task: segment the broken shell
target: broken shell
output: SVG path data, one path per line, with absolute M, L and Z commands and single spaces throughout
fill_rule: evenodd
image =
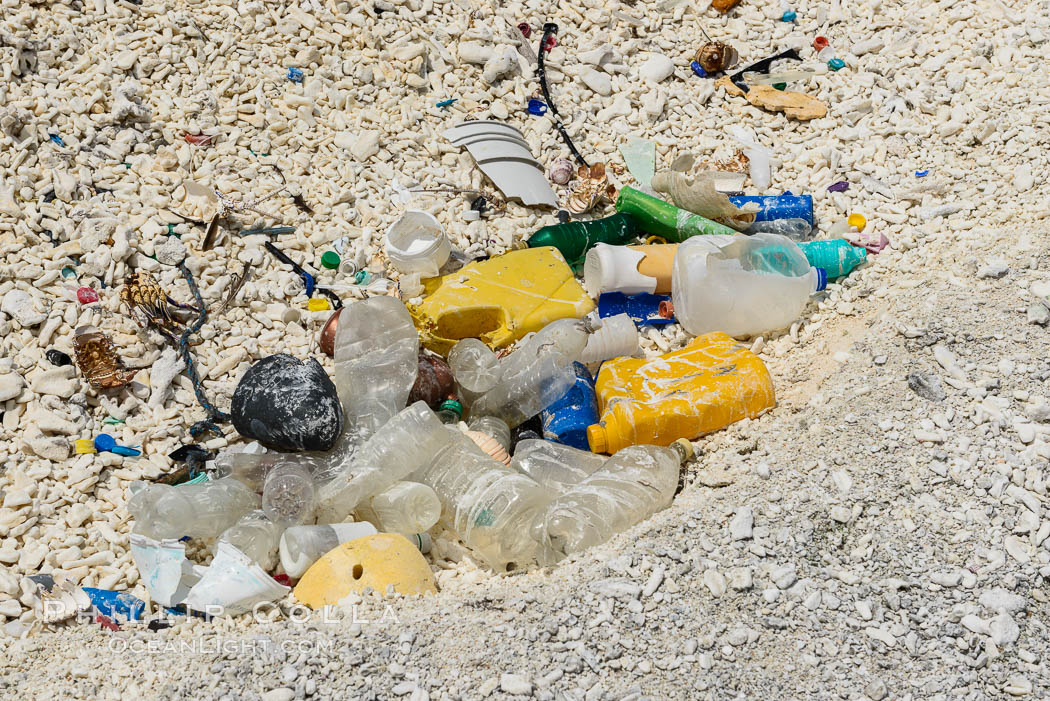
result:
M 548 175 L 552 182 L 561 185 L 567 184 L 572 178 L 575 170 L 572 163 L 568 159 L 562 158 L 558 158 L 553 164 L 549 170 Z
M 694 59 L 708 74 L 726 70 L 738 60 L 738 53 L 730 46 L 721 42 L 709 42 L 702 45 L 696 53 Z
M 321 329 L 319 340 L 319 345 L 322 352 L 331 357 L 334 357 L 334 343 L 338 327 L 339 316 L 343 309 L 342 307 L 334 311 Z
M 509 465 L 511 461 L 510 455 L 496 439 L 484 433 L 477 431 L 469 430 L 465 432 L 484 452 L 505 465 Z
M 112 342 L 108 337 L 93 326 L 84 326 L 77 329 L 75 333 L 74 346 L 77 366 L 95 389 L 115 389 L 122 388 L 131 382 L 137 371 L 129 370 L 125 367 Z

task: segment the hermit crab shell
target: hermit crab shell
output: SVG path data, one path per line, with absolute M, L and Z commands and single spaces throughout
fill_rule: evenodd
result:
M 695 56 L 695 60 L 708 74 L 723 71 L 736 63 L 738 59 L 738 53 L 729 45 L 719 42 L 708 42 L 701 46 Z
M 484 433 L 477 431 L 465 431 L 466 435 L 472 439 L 482 450 L 496 460 L 508 466 L 511 461 L 510 455 L 496 439 Z
M 548 172 L 548 175 L 551 181 L 560 185 L 565 185 L 572 179 L 575 169 L 572 163 L 568 159 L 560 158 L 553 163 Z

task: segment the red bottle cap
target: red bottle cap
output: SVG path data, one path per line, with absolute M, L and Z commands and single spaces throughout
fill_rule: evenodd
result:
M 827 38 L 823 36 L 819 36 L 814 39 L 813 44 L 814 49 L 818 52 L 829 46 L 829 42 Z
M 99 297 L 96 291 L 89 287 L 82 287 L 77 290 L 77 298 L 80 303 L 85 305 L 99 301 Z

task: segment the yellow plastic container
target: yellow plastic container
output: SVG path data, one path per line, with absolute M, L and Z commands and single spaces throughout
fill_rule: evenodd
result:
M 614 453 L 627 446 L 639 444 L 668 445 L 680 438 L 693 439 L 744 418 L 754 418 L 776 405 L 772 377 L 759 357 L 724 333 L 710 333 L 696 338 L 684 348 L 654 359 L 620 358 L 603 364 L 596 379 L 596 392 L 600 409 L 600 422 L 587 428 L 589 448 L 596 453 Z
M 424 346 L 445 357 L 456 342 L 465 338 L 478 338 L 494 349 L 504 347 L 558 319 L 582 317 L 594 309 L 595 304 L 576 279 L 561 253 L 552 246 L 514 251 L 466 266 L 452 275 L 424 280 L 424 299 L 420 304 L 408 306 Z
M 381 533 L 348 541 L 326 554 L 307 570 L 294 589 L 294 594 L 298 601 L 313 609 L 336 604 L 352 592 L 363 593 L 368 587 L 383 596 L 391 585 L 396 593 L 406 595 L 433 593 L 437 591 L 433 574 L 426 560 L 408 539 L 398 534 Z

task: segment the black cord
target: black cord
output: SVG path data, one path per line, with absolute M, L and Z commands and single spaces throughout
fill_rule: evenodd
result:
M 588 164 L 573 143 L 562 123 L 560 115 L 550 95 L 545 73 L 544 58 L 549 37 L 558 32 L 558 26 L 554 23 L 545 23 L 537 57 L 538 62 L 537 73 L 543 95 L 550 111 L 554 116 L 555 126 L 573 155 L 580 164 L 589 168 Z

